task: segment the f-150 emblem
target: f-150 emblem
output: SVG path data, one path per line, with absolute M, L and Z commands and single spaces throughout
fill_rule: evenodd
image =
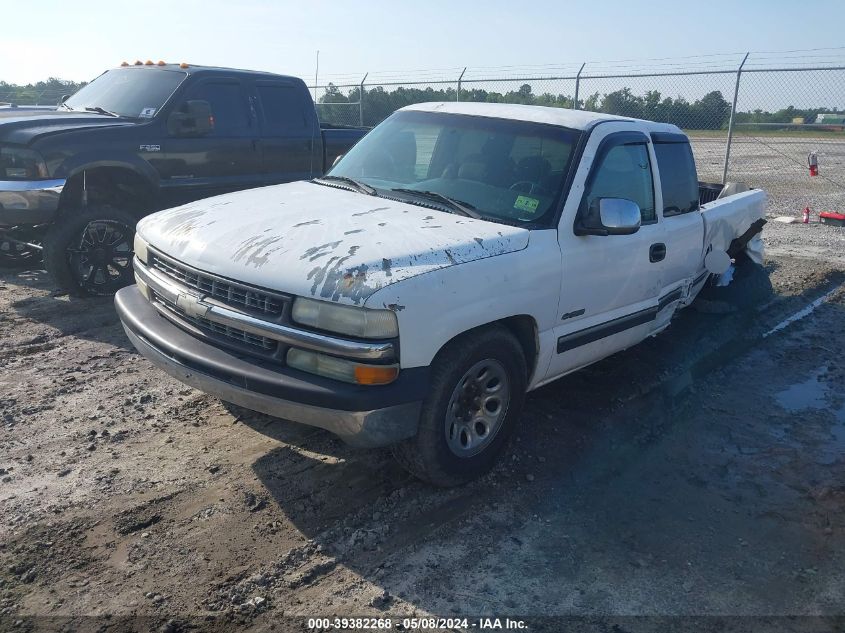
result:
M 191 294 L 181 293 L 176 297 L 176 306 L 189 316 L 194 317 L 199 317 L 204 318 L 207 314 L 211 306 L 202 302 L 201 298 Z

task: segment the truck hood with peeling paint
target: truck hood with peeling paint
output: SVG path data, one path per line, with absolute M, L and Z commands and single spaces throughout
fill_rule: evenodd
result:
M 153 214 L 138 224 L 138 234 L 154 248 L 193 267 L 238 281 L 297 295 L 359 305 L 380 288 L 417 275 L 526 248 L 529 241 L 529 230 L 466 217 L 307 182 L 298 182 L 223 195 Z

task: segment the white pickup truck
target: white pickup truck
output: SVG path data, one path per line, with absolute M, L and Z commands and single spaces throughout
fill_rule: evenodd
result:
M 720 198 L 702 204 L 689 139 L 675 126 L 581 111 L 517 105 L 469 103 L 435 103 L 410 106 L 393 114 L 343 156 L 326 177 L 219 196 L 147 216 L 138 225 L 134 246 L 136 283 L 116 295 L 118 313 L 132 343 L 151 362 L 183 382 L 234 404 L 331 431 L 357 447 L 393 445 L 396 457 L 416 476 L 441 486 L 457 485 L 488 470 L 517 426 L 526 392 L 635 344 L 667 327 L 675 311 L 690 304 L 708 280 L 728 271 L 732 259 L 750 266 L 761 264 L 765 195 L 760 190 L 723 191 Z

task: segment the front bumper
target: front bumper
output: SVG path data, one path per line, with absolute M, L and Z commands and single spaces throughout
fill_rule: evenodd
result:
M 127 335 L 138 351 L 155 365 L 182 382 L 226 401 L 260 412 L 328 430 L 353 446 L 364 447 L 385 446 L 416 435 L 421 401 L 428 388 L 428 368 L 404 369 L 394 383 L 382 386 L 365 386 L 342 383 L 241 356 L 214 346 L 187 333 L 160 315 L 134 285 L 119 291 L 114 299 L 117 311 Z
M 66 183 L 65 179 L 53 179 L 51 180 L 21 181 L 0 181 L 0 226 L 35 225 L 49 223 L 57 212 L 62 191 Z

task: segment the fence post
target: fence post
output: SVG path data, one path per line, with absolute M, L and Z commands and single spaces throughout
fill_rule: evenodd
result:
M 586 62 L 584 62 L 580 68 L 576 76 L 575 92 L 573 109 L 580 109 L 578 104 L 579 100 L 580 78 L 583 70 L 585 66 Z
M 460 97 L 461 85 L 462 79 L 466 70 L 466 67 L 464 67 L 457 81 L 457 85 L 456 102 L 460 102 Z
M 726 184 L 727 175 L 729 164 L 734 124 L 734 120 L 736 111 L 738 95 L 742 70 L 750 53 L 746 53 L 742 61 L 737 70 L 734 94 L 729 121 L 728 134 L 726 144 L 725 156 L 723 169 L 722 184 Z
M 364 115 L 363 105 L 364 87 L 364 83 L 368 75 L 368 72 L 366 72 L 359 85 L 359 126 L 363 127 Z

